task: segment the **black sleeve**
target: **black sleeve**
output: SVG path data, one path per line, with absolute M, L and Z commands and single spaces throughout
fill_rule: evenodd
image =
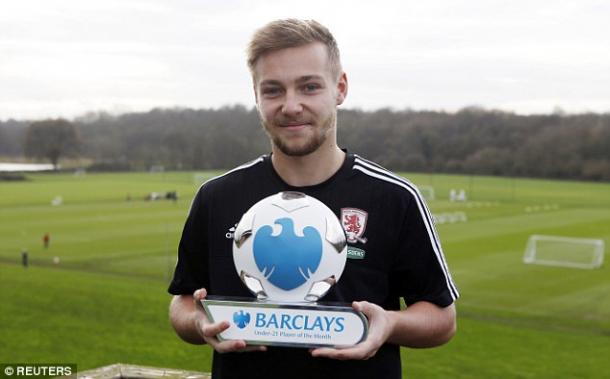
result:
M 439 239 L 435 230 L 431 215 L 422 199 L 412 197 L 406 206 L 403 225 L 398 242 L 399 247 L 394 265 L 395 269 L 391 275 L 392 288 L 399 290 L 398 295 L 404 298 L 406 304 L 409 305 L 419 301 L 427 301 L 442 307 L 452 304 L 458 295 L 446 265 Z
M 175 295 L 186 294 L 191 294 L 196 290 L 203 287 L 208 288 L 209 278 L 208 272 L 207 229 L 207 201 L 204 200 L 205 186 L 202 186 L 192 202 L 192 203 L 181 237 L 178 248 L 178 259 L 175 270 L 173 279 L 168 288 L 168 292 Z

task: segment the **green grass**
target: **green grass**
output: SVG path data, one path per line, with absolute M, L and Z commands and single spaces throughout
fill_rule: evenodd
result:
M 210 348 L 182 343 L 175 335 L 167 319 L 167 285 L 175 263 L 175 251 L 190 202 L 198 186 L 193 181 L 193 173 L 89 174 L 85 176 L 33 174 L 28 182 L 0 183 L 0 362 L 75 362 L 81 370 L 120 362 L 145 365 L 210 371 Z M 532 233 L 603 239 L 610 246 L 610 184 L 442 175 L 407 174 L 414 183 L 434 187 L 437 199 L 429 203 L 433 213 L 465 212 L 468 222 L 437 225 L 449 265 L 462 295 L 458 303 L 458 334 L 448 345 L 434 349 L 402 349 L 404 377 L 427 378 L 447 377 L 466 378 L 600 378 L 608 376 L 610 365 L 605 358 L 610 354 L 610 278 L 608 264 L 596 271 L 524 265 L 521 260 L 527 239 Z M 178 201 L 147 202 L 143 200 L 148 193 L 175 190 L 181 195 Z M 465 204 L 446 201 L 450 188 L 465 189 L 470 199 Z M 25 270 L 20 264 L 22 250 L 29 251 L 31 266 Z M 42 236 L 46 231 L 52 235 L 49 250 L 42 247 Z M 51 200 L 61 195 L 64 205 L 52 207 Z M 55 256 L 61 258 L 58 266 L 52 262 Z
M 164 294 L 166 287 L 165 282 L 161 280 L 112 274 L 94 273 L 59 268 L 39 267 L 24 268 L 14 265 L 4 265 L 0 266 L 1 302 L 0 322 L 2 333 L 1 362 L 47 363 L 52 362 L 77 363 L 79 370 L 103 366 L 117 362 L 153 366 L 183 368 L 190 367 L 209 372 L 211 352 L 209 348 L 185 344 L 175 336 L 167 319 L 168 296 Z

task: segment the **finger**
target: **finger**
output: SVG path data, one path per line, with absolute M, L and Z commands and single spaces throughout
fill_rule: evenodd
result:
M 207 296 L 207 290 L 204 288 L 203 288 L 196 290 L 193 294 L 193 303 L 194 301 L 196 307 L 200 309 L 203 309 L 203 305 L 201 301 Z
M 219 342 L 212 347 L 220 353 L 235 352 L 263 352 L 267 350 L 267 346 L 247 345 L 244 340 L 229 340 L 225 341 Z
M 204 288 L 203 288 L 196 290 L 193 294 L 193 298 L 197 301 L 203 300 L 207 295 L 207 290 Z
M 263 352 L 267 351 L 267 347 L 262 345 L 247 345 L 246 347 L 239 351 L 240 352 Z
M 370 352 L 365 346 L 359 345 L 357 346 L 359 347 L 342 349 L 326 348 L 322 348 L 314 349 L 311 353 L 313 357 L 322 357 L 339 360 L 358 360 L 367 359 L 375 353 Z
M 311 356 L 315 358 L 320 357 L 331 358 L 336 359 L 338 358 L 336 358 L 338 354 L 336 350 L 338 349 L 326 348 L 315 348 L 317 349 L 312 349 L 310 352 Z
M 202 333 L 204 337 L 214 337 L 225 330 L 229 328 L 230 326 L 229 322 L 225 321 L 221 321 L 223 322 L 205 324 L 205 325 L 202 326 Z
M 212 346 L 217 352 L 222 353 L 235 352 L 243 349 L 247 346 L 244 340 L 227 340 L 226 341 L 218 342 Z
M 373 314 L 376 309 L 373 304 L 366 301 L 362 301 L 358 302 L 354 302 L 352 303 L 352 307 L 355 311 L 364 313 L 367 317 L 369 317 Z

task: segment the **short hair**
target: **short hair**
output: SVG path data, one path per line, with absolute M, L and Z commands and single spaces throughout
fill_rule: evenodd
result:
M 335 39 L 331 33 L 326 27 L 314 20 L 304 20 L 292 19 L 274 20 L 256 31 L 253 36 L 247 48 L 247 62 L 251 73 L 254 77 L 254 68 L 259 58 L 267 53 L 293 47 L 298 47 L 315 42 L 319 42 L 325 45 L 328 53 L 328 61 L 331 72 L 338 78 L 341 73 L 341 68 L 339 48 Z

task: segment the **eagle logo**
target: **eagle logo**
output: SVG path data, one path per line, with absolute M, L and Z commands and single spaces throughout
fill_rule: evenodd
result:
M 273 223 L 282 227 L 279 234 L 273 236 L 273 226 L 265 225 L 257 230 L 253 243 L 253 252 L 255 263 L 260 271 L 270 283 L 284 290 L 288 291 L 298 287 L 307 281 L 318 268 L 320 264 L 323 252 L 322 239 L 317 229 L 311 226 L 303 227 L 302 236 L 295 234 L 294 221 L 290 218 L 279 218 Z
M 236 325 L 241 329 L 245 328 L 249 323 L 251 317 L 249 313 L 245 313 L 242 309 L 238 312 L 234 312 L 233 316 L 233 320 Z

